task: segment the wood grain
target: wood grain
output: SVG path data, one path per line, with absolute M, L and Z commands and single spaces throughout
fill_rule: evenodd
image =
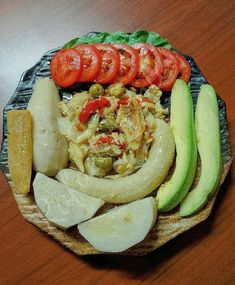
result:
M 145 1 L 68 1 L 0 0 L 0 104 L 1 111 L 13 93 L 22 72 L 33 65 L 45 51 L 60 45 L 78 35 L 92 30 L 109 31 L 121 30 L 130 31 L 140 28 L 157 31 L 169 39 L 175 48 L 193 56 L 208 80 L 227 103 L 228 119 L 234 154 L 235 132 L 235 101 L 233 93 L 235 89 L 235 82 L 234 78 L 235 66 L 234 56 L 235 52 L 235 2 L 230 0 L 220 1 L 161 1 L 157 0 Z M 22 218 L 4 177 L 0 175 L 0 262 L 0 284 L 148 284 L 233 284 L 235 277 L 235 229 L 234 222 L 235 214 L 234 164 L 230 173 L 222 187 L 217 199 L 216 207 L 207 221 L 172 241 L 148 256 L 139 258 L 100 256 L 80 258 L 67 251 Z

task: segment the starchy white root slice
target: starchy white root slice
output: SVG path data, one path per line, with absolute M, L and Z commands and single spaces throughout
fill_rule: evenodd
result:
M 38 172 L 33 183 L 34 193 L 35 198 L 37 206 L 49 221 L 61 228 L 66 229 L 70 227 L 88 219 L 92 217 L 96 212 L 104 203 L 104 201 L 98 198 L 91 197 L 86 194 L 76 191 Z
M 150 197 L 132 202 L 126 205 L 120 206 L 110 210 L 104 214 L 78 225 L 78 229 L 81 235 L 97 250 L 105 252 L 121 252 L 144 240 L 144 239 L 156 221 L 157 211 L 156 201 L 151 197 Z
M 133 201 L 144 197 L 149 194 L 160 185 L 165 178 L 173 161 L 175 146 L 172 132 L 168 124 L 157 118 L 157 127 L 154 136 L 154 141 L 147 160 L 141 168 L 135 173 L 124 177 L 118 178 L 114 180 L 94 177 L 90 176 L 78 171 L 70 169 L 64 169 L 58 172 L 56 178 L 61 182 L 76 190 L 86 193 L 92 196 L 102 198 L 105 202 L 116 203 L 123 203 Z
M 33 93 L 28 105 L 28 110 L 32 113 L 33 129 L 33 165 L 35 170 L 49 176 L 53 176 L 61 169 L 67 166 L 68 158 L 68 144 L 66 138 L 62 135 L 60 133 L 57 126 L 57 119 L 62 116 L 57 104 L 60 102 L 59 94 L 54 82 L 48 78 L 42 78 L 37 80 L 34 89 Z

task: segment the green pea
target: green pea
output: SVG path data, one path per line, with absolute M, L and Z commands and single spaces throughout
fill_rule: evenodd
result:
M 89 93 L 94 97 L 98 97 L 103 95 L 104 93 L 104 87 L 103 89 L 102 85 L 98 84 L 95 84 L 91 85 L 89 89 Z
M 113 166 L 113 162 L 111 157 L 96 157 L 95 160 L 95 165 L 100 168 L 105 169 L 107 171 L 111 170 Z

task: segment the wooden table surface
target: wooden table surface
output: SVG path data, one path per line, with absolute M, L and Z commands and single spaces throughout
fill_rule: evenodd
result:
M 159 32 L 163 36 L 169 39 L 173 46 L 194 58 L 208 80 L 226 102 L 231 141 L 234 153 L 235 133 L 234 117 L 235 99 L 235 1 L 230 0 L 216 1 L 211 0 L 177 1 L 156 0 L 134 1 L 120 0 L 116 1 L 100 0 L 93 1 L 51 0 L 0 0 L 0 112 L 12 95 L 23 71 L 31 67 L 47 50 L 61 45 L 68 40 L 92 30 L 101 31 L 115 31 L 120 30 L 131 32 L 141 28 Z M 235 284 L 235 205 L 234 164 L 219 194 L 215 208 L 207 221 L 175 239 L 146 257 L 137 258 L 112 256 L 79 257 L 66 250 L 35 227 L 24 220 L 20 214 L 3 174 L 0 175 L 0 284 L 101 284 L 105 285 L 120 284 L 179 284 L 222 285 Z

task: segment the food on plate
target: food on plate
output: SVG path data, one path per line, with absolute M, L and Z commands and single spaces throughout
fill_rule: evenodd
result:
M 29 70 L 31 77 L 24 100 L 29 97 L 28 92 L 31 82 L 49 72 L 53 80 L 46 78 L 37 80 L 27 110 L 7 112 L 9 135 L 8 139 L 9 151 L 9 166 L 12 180 L 18 193 L 27 194 L 30 190 L 30 180 L 33 163 L 33 191 L 26 197 L 22 195 L 14 195 L 25 218 L 58 239 L 77 253 L 122 252 L 144 240 L 156 222 L 157 210 L 162 213 L 150 236 L 143 243 L 127 252 L 142 254 L 152 250 L 173 237 L 204 219 L 211 208 L 211 204 L 195 217 L 184 220 L 184 217 L 197 213 L 207 202 L 221 181 L 221 169 L 226 172 L 226 164 L 222 166 L 219 121 L 219 113 L 217 99 L 214 89 L 208 85 L 202 85 L 199 98 L 197 92 L 199 84 L 206 81 L 192 60 L 183 56 L 171 47 L 167 40 L 155 33 L 141 30 L 131 34 L 121 32 L 111 33 L 91 33 L 71 41 L 57 52 L 51 51 L 42 59 L 42 65 Z M 228 138 L 221 131 L 223 148 L 228 145 Z M 192 101 L 196 102 L 198 97 L 194 124 L 194 111 Z M 170 211 L 180 204 L 180 211 Z M 79 233 L 88 241 L 77 239 Z M 197 142 L 200 159 L 197 161 Z M 222 120 L 227 120 L 222 110 Z M 17 90 L 21 93 L 23 89 L 19 86 Z M 48 228 L 48 221 L 54 226 Z M 23 79 L 29 78 L 27 72 Z M 55 226 L 65 231 L 58 230 Z
M 146 42 L 152 44 L 156 46 L 161 46 L 169 49 L 171 46 L 167 40 L 159 35 L 158 33 L 145 31 L 146 30 L 139 30 L 135 32 L 130 34 L 129 34 L 119 31 L 120 32 L 109 33 L 105 32 L 101 33 L 90 33 L 85 35 L 78 38 L 73 39 L 65 44 L 62 48 L 72 48 L 79 44 L 84 44 L 105 43 L 111 44 L 118 43 L 124 43 L 132 45 L 136 43 L 141 43 Z
M 82 44 L 69 49 L 62 49 L 55 54 L 51 63 L 51 74 L 54 81 L 61 87 L 68 87 L 77 82 L 97 82 L 101 84 L 114 83 L 121 83 L 124 85 L 130 85 L 139 88 L 147 87 L 153 84 L 157 84 L 161 90 L 170 91 L 177 78 L 180 78 L 187 83 L 190 79 L 191 69 L 187 61 L 180 55 L 168 49 L 161 47 L 157 47 L 148 43 L 138 43 L 131 46 L 123 43 L 115 44 L 96 43 L 92 45 L 88 44 Z M 86 49 L 90 51 L 86 53 L 82 52 Z M 91 55 L 91 48 L 95 49 Z M 69 56 L 73 59 L 69 61 Z M 77 50 L 80 54 L 76 54 Z M 62 73 L 60 68 L 63 68 Z
M 132 151 L 136 151 L 140 148 L 145 131 L 145 128 L 147 132 L 147 130 L 144 115 L 139 103 L 138 100 L 130 100 L 129 104 L 121 104 L 117 113 L 117 123 L 120 127 L 120 128 L 123 132 L 127 146 L 130 150 L 130 152 Z M 152 140 L 152 137 L 150 137 L 149 136 L 149 140 Z M 151 136 L 152 136 L 152 131 L 150 135 Z
M 116 207 L 99 216 L 78 225 L 78 229 L 81 235 L 97 250 L 105 252 L 121 252 L 144 240 L 144 239 L 156 221 L 157 211 L 156 203 L 152 197 L 149 197 L 144 199 L 135 201 L 123 206 Z
M 61 182 L 78 191 L 86 193 L 94 197 L 101 198 L 106 202 L 115 203 L 123 203 L 132 201 L 136 199 L 142 198 L 149 194 L 160 185 L 166 176 L 172 163 L 174 155 L 174 141 L 171 129 L 167 123 L 160 119 L 156 119 L 156 129 L 153 135 L 154 139 L 149 153 L 148 158 L 139 170 L 132 174 L 114 179 L 103 178 L 99 178 L 88 175 L 76 170 L 70 169 L 62 169 L 57 173 L 56 178 Z
M 131 46 L 127 44 L 122 43 L 118 43 L 113 45 L 118 51 L 119 52 L 120 64 L 119 70 L 115 79 L 115 81 L 123 84 L 124 85 L 129 84 L 134 79 L 138 72 L 139 68 L 139 56 L 137 50 Z
M 102 117 L 102 113 L 106 108 L 111 106 L 111 101 L 105 97 L 103 96 L 102 96 L 98 98 L 87 102 L 86 103 L 83 107 L 79 115 L 79 122 L 82 123 L 86 123 L 90 117 L 98 111 Z
M 57 126 L 57 119 L 62 116 L 58 106 L 60 100 L 58 91 L 53 81 L 47 78 L 43 78 L 36 81 L 32 96 L 28 104 L 28 110 L 31 112 L 33 125 L 32 131 L 33 143 L 33 164 L 34 170 L 45 174 L 49 176 L 54 176 L 58 170 L 65 168 L 67 166 L 68 158 L 68 144 L 66 138 L 62 135 L 60 133 Z
M 124 96 L 125 90 L 126 92 L 124 85 L 121 83 L 116 83 L 109 85 L 109 87 L 107 89 L 107 93 L 110 97 L 111 96 L 118 98 L 122 98 L 120 97 Z M 120 105 L 121 102 L 122 101 L 118 101 Z M 159 92 L 159 90 L 156 91 Z M 124 98 L 127 99 L 127 97 Z
M 81 193 L 70 188 L 50 178 L 45 175 L 38 172 L 34 180 L 33 185 L 35 199 L 37 207 L 38 207 L 48 220 L 57 226 L 63 229 L 66 229 L 77 224 L 86 220 L 92 218 L 97 211 L 104 203 L 101 199 L 88 196 L 87 194 Z
M 192 99 L 189 88 L 183 80 L 178 79 L 174 85 L 171 96 L 171 110 L 170 123 L 173 133 L 176 146 L 176 165 L 172 177 L 159 188 L 156 196 L 159 211 L 169 211 L 179 204 L 187 194 L 194 179 L 197 166 L 197 153 L 195 133 L 193 109 Z
M 7 112 L 8 141 L 8 163 L 9 169 L 13 183 L 14 187 L 14 191 L 21 194 L 26 194 L 30 191 L 30 187 L 32 170 L 32 124 L 31 115 L 29 111 L 25 110 L 12 110 Z
M 92 84 L 89 89 L 89 94 L 90 92 L 91 96 L 95 98 L 96 97 L 103 96 L 104 94 L 104 89 L 102 85 L 100 84 Z
M 160 53 L 162 60 L 163 67 L 162 70 L 161 77 L 159 81 L 158 85 L 161 90 L 170 91 L 176 80 L 179 73 L 179 63 L 175 53 L 167 49 L 165 49 L 161 47 L 159 47 L 158 50 Z M 188 82 L 187 80 L 186 83 Z
M 61 50 L 56 53 L 53 58 L 51 62 L 50 67 L 51 75 L 53 79 L 58 85 L 62 87 L 66 87 L 70 86 L 79 80 L 82 74 L 83 70 L 83 59 L 82 55 L 79 51 L 78 49 L 67 49 L 65 50 Z
M 82 57 L 82 62 L 83 66 L 82 69 L 82 73 L 80 77 L 78 77 L 79 81 L 79 82 L 83 82 L 92 81 L 97 78 L 98 75 L 100 71 L 100 67 L 102 63 L 102 58 L 101 54 L 97 48 L 93 45 L 86 44 L 82 44 L 75 47 L 75 50 L 77 50 L 81 53 Z
M 58 125 L 60 132 L 69 140 L 69 151 L 70 159 L 80 171 L 90 175 L 103 177 L 112 174 L 118 174 L 123 176 L 131 174 L 140 168 L 148 158 L 149 152 L 154 138 L 153 133 L 157 127 L 156 120 L 158 118 L 164 119 L 168 114 L 168 110 L 163 108 L 160 103 L 161 91 L 154 85 L 150 86 L 143 94 L 139 94 L 126 88 L 120 83 L 110 84 L 105 90 L 100 84 L 95 84 L 89 88 L 89 92 L 85 91 L 76 94 L 67 102 L 60 102 L 59 105 L 64 117 L 58 118 Z M 96 161 L 105 161 L 103 168 L 100 162 L 98 167 Z M 107 168 L 107 161 L 109 166 Z
M 133 48 L 137 50 L 139 55 L 139 69 L 134 79 L 130 84 L 138 88 L 146 87 L 156 82 L 160 82 L 160 77 L 163 69 L 162 58 L 159 52 L 158 48 L 152 45 L 143 43 L 139 43 L 134 45 L 133 44 Z
M 197 144 L 201 162 L 201 171 L 199 180 L 197 186 L 190 192 L 188 194 L 181 204 L 180 211 L 180 216 L 188 216 L 193 214 L 202 208 L 216 189 L 220 180 L 221 174 L 221 166 L 222 162 L 221 153 L 220 130 L 219 121 L 219 112 L 216 94 L 212 86 L 207 84 L 201 86 L 200 92 L 198 97 L 195 115 L 195 121 Z
M 182 79 L 187 83 L 189 81 L 191 72 L 190 66 L 186 60 L 180 55 L 170 50 L 171 47 L 167 41 L 154 32 L 149 32 L 140 30 L 130 35 L 120 32 L 111 34 L 107 33 L 91 34 L 75 39 L 64 45 L 63 49 L 59 51 L 55 54 L 51 63 L 51 72 L 52 78 L 60 87 L 68 87 L 77 82 L 97 82 L 101 84 L 114 83 L 121 83 L 124 85 L 130 85 L 139 88 L 147 87 L 153 84 L 157 84 L 159 88 L 166 91 L 170 91 L 177 77 Z M 79 54 L 73 53 L 73 50 L 79 52 Z
M 179 68 L 178 73 L 178 79 L 181 79 L 187 83 L 189 81 L 191 74 L 191 68 L 189 63 L 183 56 L 178 53 L 175 52 L 174 54 L 176 57 L 178 61 Z
M 137 88 L 147 87 L 155 83 L 163 90 L 170 91 L 177 77 L 181 78 L 187 83 L 190 77 L 190 67 L 184 59 L 179 55 L 167 49 L 160 47 L 159 48 L 147 43 L 139 43 L 132 46 L 125 44 L 116 44 L 112 45 L 100 43 L 96 43 L 93 47 L 100 52 L 101 61 L 94 58 L 95 54 L 92 57 L 83 53 L 83 55 L 73 55 L 74 61 L 64 60 L 65 51 L 69 54 L 74 50 L 79 51 L 84 49 L 85 44 L 76 46 L 72 49 L 65 50 L 61 50 L 56 53 L 51 63 L 51 74 L 54 81 L 62 87 L 67 87 L 72 85 L 77 82 L 85 82 L 94 81 L 103 84 L 115 82 L 121 83 L 125 85 L 129 84 Z M 63 69 L 66 72 L 59 72 L 61 68 L 62 64 L 63 61 Z M 80 59 L 76 65 L 76 56 Z M 80 72 L 76 69 L 80 68 Z M 94 61 L 93 65 L 90 64 Z
M 97 76 L 94 80 L 99 83 L 102 84 L 111 83 L 114 81 L 119 69 L 120 64 L 120 60 L 118 51 L 114 46 L 106 44 L 98 43 L 94 45 L 99 51 L 101 55 L 102 60 L 101 63 L 100 70 Z

